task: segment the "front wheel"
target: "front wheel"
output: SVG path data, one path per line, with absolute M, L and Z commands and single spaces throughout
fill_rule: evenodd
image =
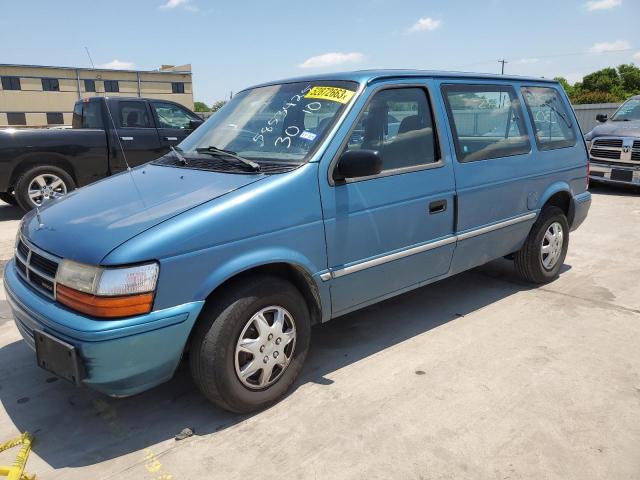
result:
M 281 398 L 297 377 L 302 368 L 309 347 L 310 331 L 310 317 L 304 298 L 293 285 L 277 277 L 262 275 L 237 281 L 216 294 L 217 299 L 207 304 L 191 339 L 189 357 L 192 375 L 197 386 L 208 399 L 224 409 L 239 413 L 246 413 L 261 409 Z
M 18 204 L 21 208 L 27 211 L 37 207 L 41 206 L 49 200 L 63 196 L 75 189 L 76 185 L 73 179 L 69 173 L 59 167 L 46 165 L 33 167 L 22 174 L 17 181 L 15 187 L 15 197 Z
M 542 284 L 549 283 L 557 277 L 567 254 L 569 239 L 569 227 L 567 219 L 563 211 L 557 207 L 545 207 L 534 224 L 523 246 L 515 255 L 514 259 L 517 272 L 524 280 L 534 283 Z

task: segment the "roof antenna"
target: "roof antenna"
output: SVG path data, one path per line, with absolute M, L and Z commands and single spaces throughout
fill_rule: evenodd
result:
M 85 47 L 86 52 L 91 64 L 92 68 L 95 69 L 95 66 L 91 56 L 88 48 L 85 45 L 84 49 Z

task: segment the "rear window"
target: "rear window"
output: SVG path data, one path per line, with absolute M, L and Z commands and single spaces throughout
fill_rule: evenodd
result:
M 524 125 L 522 111 L 514 89 L 508 85 L 468 85 L 450 84 L 442 87 L 448 115 L 452 130 L 458 160 L 462 162 L 475 161 L 524 154 L 530 152 L 530 142 Z
M 101 113 L 101 107 L 98 102 L 77 102 L 74 107 L 72 122 L 72 128 L 77 129 L 83 128 L 92 129 L 102 129 L 103 125 Z
M 119 125 L 124 128 L 151 128 L 151 123 L 146 105 L 144 102 L 132 101 L 123 101 L 118 103 L 119 115 L 118 119 L 119 121 Z
M 575 128 L 570 115 L 559 93 L 556 89 L 548 87 L 523 87 L 522 92 L 535 132 L 536 140 L 539 150 L 573 147 L 576 143 L 576 137 Z

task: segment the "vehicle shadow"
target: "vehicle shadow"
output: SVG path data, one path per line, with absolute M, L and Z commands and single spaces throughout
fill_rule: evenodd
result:
M 25 212 L 20 208 L 16 206 L 10 205 L 0 201 L 0 221 L 11 220 L 20 220 L 24 216 Z
M 640 187 L 635 186 L 631 185 L 613 185 L 597 182 L 592 181 L 589 185 L 589 191 L 593 194 L 599 195 L 616 196 L 640 196 Z
M 0 383 L 1 401 L 16 430 L 32 432 L 36 437 L 34 451 L 53 468 L 86 466 L 131 453 L 172 438 L 185 427 L 192 427 L 197 435 L 211 434 L 246 420 L 250 416 L 230 414 L 208 403 L 195 387 L 189 376 L 188 368 L 183 364 L 170 382 L 136 396 L 122 399 L 110 398 L 83 388 L 76 388 L 38 368 L 35 364 L 33 353 L 21 340 L 0 348 Z M 501 260 L 358 311 L 314 328 L 309 357 L 300 378 L 289 395 L 295 396 L 297 387 L 310 382 L 323 385 L 332 383 L 328 376 L 337 370 L 506 298 L 530 287 L 516 279 L 511 262 Z M 418 367 L 419 357 L 414 365 L 405 365 L 412 370 Z

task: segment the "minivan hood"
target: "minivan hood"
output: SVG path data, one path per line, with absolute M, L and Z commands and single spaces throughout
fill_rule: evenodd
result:
M 605 123 L 594 127 L 587 135 L 591 137 L 592 139 L 601 136 L 609 136 L 632 137 L 640 137 L 640 121 L 608 121 Z
M 129 239 L 165 220 L 203 203 L 260 180 L 265 175 L 219 173 L 152 165 L 147 165 L 103 180 L 75 191 L 60 199 L 28 213 L 23 223 L 22 232 L 33 244 L 55 255 L 90 264 L 98 264 L 112 250 Z

